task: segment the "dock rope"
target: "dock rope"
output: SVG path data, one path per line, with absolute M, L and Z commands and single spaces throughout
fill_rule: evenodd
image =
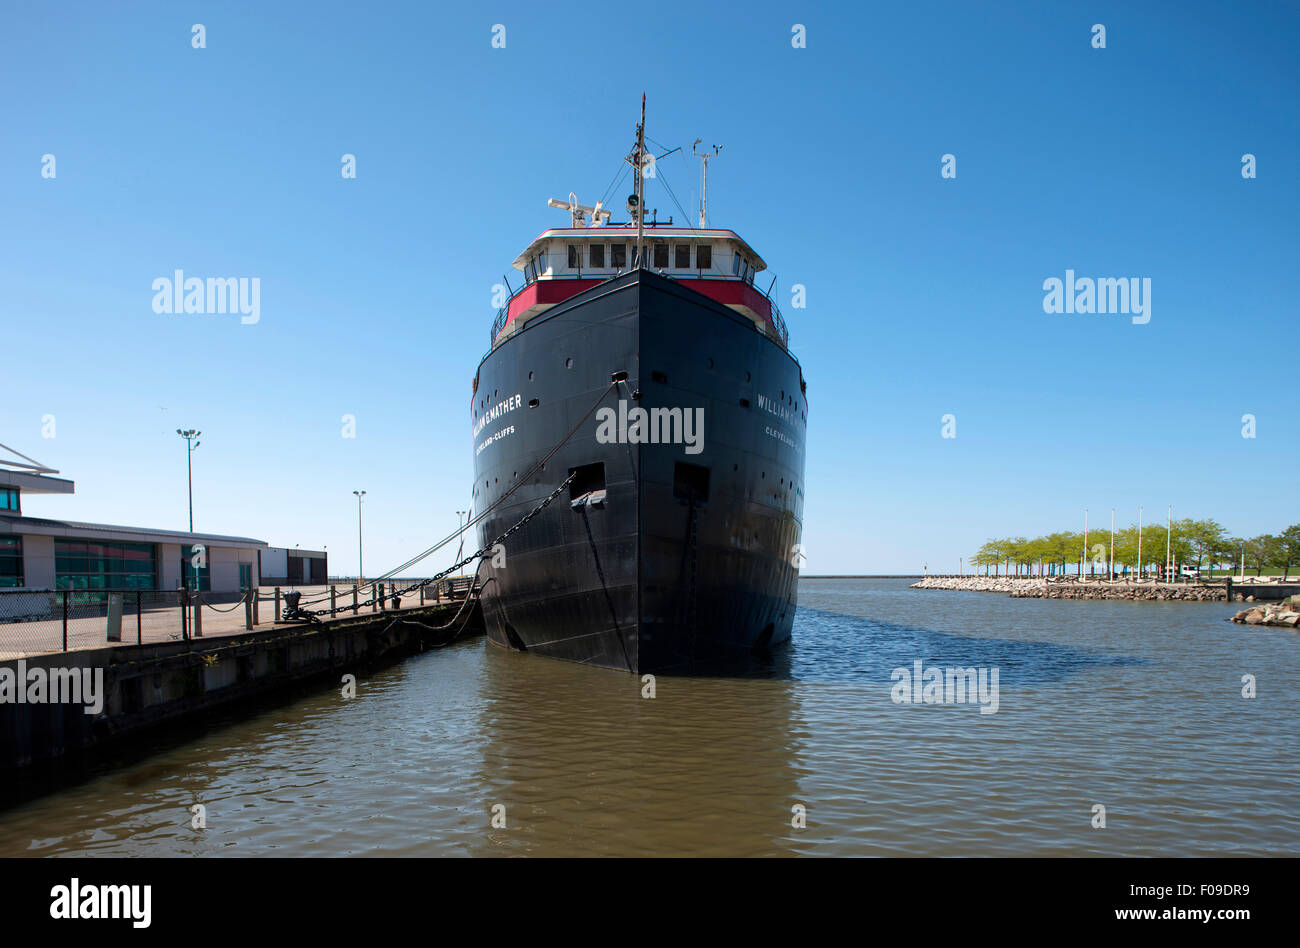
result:
M 611 380 L 610 386 L 601 391 L 599 396 L 573 428 L 503 494 L 498 499 L 468 521 L 459 529 L 416 556 L 369 581 L 376 584 L 394 578 L 398 573 L 403 572 L 463 535 L 465 531 L 478 524 L 501 505 L 515 492 L 546 466 L 551 459 L 586 423 L 609 393 L 617 388 L 619 380 Z M 357 608 L 375 603 L 378 599 L 413 591 L 446 577 L 450 572 L 479 557 L 481 550 L 434 577 L 419 581 L 381 597 L 375 596 L 363 603 L 358 603 Z M 350 606 L 313 611 L 303 607 L 325 602 L 330 598 L 327 593 L 315 599 L 299 601 L 300 611 L 321 615 L 338 613 L 354 607 Z M 539 512 L 534 510 L 491 545 L 511 534 Z M 573 480 L 571 474 L 543 504 L 549 504 L 559 492 Z
M 487 545 L 432 577 L 417 581 L 399 590 L 395 589 L 388 593 L 374 596 L 363 602 L 319 610 L 305 609 L 299 606 L 299 614 L 315 617 L 353 610 L 415 591 L 432 583 L 438 582 L 470 562 L 491 556 L 497 544 L 502 543 L 525 525 L 553 502 L 572 482 L 573 482 L 577 472 L 566 477 L 551 494 L 507 530 L 495 538 Z

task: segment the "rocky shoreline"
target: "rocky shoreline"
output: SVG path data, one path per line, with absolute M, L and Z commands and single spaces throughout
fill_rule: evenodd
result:
M 1240 611 L 1229 620 L 1241 624 L 1285 627 L 1294 629 L 1300 626 L 1300 597 L 1293 596 L 1281 602 L 1261 604 L 1249 609 Z
M 1084 582 L 1051 582 L 1042 578 L 933 576 L 913 584 L 910 588 L 956 590 L 1003 593 L 1013 598 L 1144 601 L 1182 601 L 1215 602 L 1227 601 L 1226 587 L 1148 582 L 1141 583 L 1096 581 Z

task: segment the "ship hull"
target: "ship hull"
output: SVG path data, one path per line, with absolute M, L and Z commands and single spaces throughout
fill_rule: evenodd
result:
M 633 271 L 554 306 L 499 343 L 480 365 L 472 409 L 475 449 L 474 510 L 484 510 L 517 486 L 477 527 L 484 546 L 517 523 L 573 472 L 574 479 L 559 497 L 504 541 L 480 566 L 483 612 L 489 639 L 496 644 L 551 657 L 636 673 L 684 670 L 779 646 L 789 640 L 795 612 L 802 512 L 806 408 L 800 367 L 784 348 L 742 316 L 677 282 L 646 271 Z M 554 450 L 544 468 L 518 483 Z

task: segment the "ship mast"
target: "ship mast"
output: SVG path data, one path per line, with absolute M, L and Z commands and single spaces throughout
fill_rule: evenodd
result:
M 643 92 L 641 107 L 641 119 L 637 127 L 637 140 L 635 156 L 633 163 L 636 174 L 635 190 L 636 200 L 637 239 L 636 246 L 636 258 L 638 267 L 644 267 L 644 162 L 645 156 L 644 137 L 645 115 L 645 96 Z

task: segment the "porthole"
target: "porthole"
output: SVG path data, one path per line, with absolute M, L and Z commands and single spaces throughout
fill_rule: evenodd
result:
M 751 374 L 748 370 L 745 373 L 745 381 L 750 383 L 751 379 Z
M 529 400 L 528 407 L 533 408 L 538 407 L 540 401 L 536 398 L 534 398 Z
M 567 369 L 571 369 L 573 366 L 573 360 L 571 357 L 566 359 L 565 366 Z
M 535 372 L 531 371 L 528 374 L 528 378 L 531 382 L 534 378 L 534 373 Z
M 706 358 L 706 366 L 709 370 L 714 368 L 714 360 L 711 358 Z

